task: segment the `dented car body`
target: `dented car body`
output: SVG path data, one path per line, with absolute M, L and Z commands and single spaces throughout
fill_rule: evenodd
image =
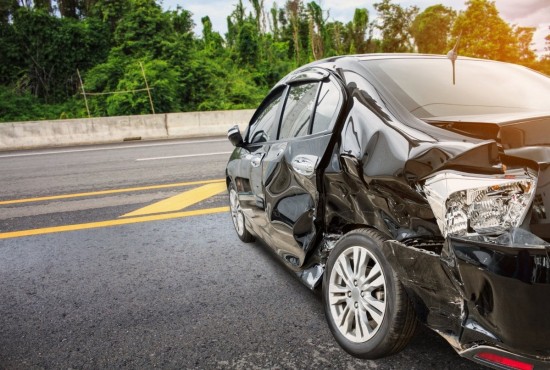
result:
M 458 353 L 484 365 L 505 369 L 550 368 L 550 241 L 550 78 L 518 66 L 490 61 L 465 58 L 456 59 L 456 81 L 453 85 L 453 64 L 443 56 L 381 54 L 331 58 L 302 67 L 279 82 L 258 109 L 242 137 L 237 127 L 229 131 L 229 138 L 236 146 L 226 170 L 234 226 L 242 240 L 262 239 L 311 290 L 323 284 L 323 297 L 329 325 L 338 342 L 349 352 L 360 357 L 375 358 L 392 354 L 405 345 L 415 326 L 406 314 L 409 304 L 418 320 L 445 337 Z M 398 331 L 401 345 L 392 347 L 386 341 Z

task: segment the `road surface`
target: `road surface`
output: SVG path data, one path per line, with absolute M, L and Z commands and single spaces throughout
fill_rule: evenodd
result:
M 280 264 L 266 247 L 258 243 L 244 244 L 236 237 L 227 213 L 223 179 L 230 146 L 224 138 L 203 140 L 161 141 L 0 153 L 0 369 L 77 368 L 144 368 L 301 369 L 312 368 L 347 369 L 477 369 L 477 365 L 459 357 L 442 338 L 422 327 L 408 347 L 393 357 L 373 361 L 355 359 L 341 350 L 332 337 L 326 324 L 319 295 L 311 292 Z

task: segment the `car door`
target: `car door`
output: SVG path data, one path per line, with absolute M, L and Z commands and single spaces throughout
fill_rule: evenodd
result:
M 319 198 L 318 179 L 323 170 L 323 160 L 332 137 L 332 129 L 343 104 L 343 91 L 335 79 L 330 79 L 327 74 L 313 73 L 312 76 L 301 77 L 289 82 L 281 115 L 281 121 L 277 141 L 270 144 L 262 159 L 261 176 L 266 223 L 263 238 L 290 267 L 299 268 L 304 262 L 306 256 L 322 226 L 322 205 Z
M 245 142 L 239 153 L 238 167 L 231 170 L 238 175 L 235 180 L 237 184 L 239 200 L 243 213 L 245 213 L 248 219 L 253 220 L 251 224 L 253 231 L 261 237 L 265 234 L 264 230 L 266 226 L 267 220 L 265 213 L 265 197 L 262 183 L 263 159 L 269 151 L 270 146 L 276 141 L 283 99 L 286 87 L 282 86 L 274 91 L 265 99 L 252 118 L 245 138 Z

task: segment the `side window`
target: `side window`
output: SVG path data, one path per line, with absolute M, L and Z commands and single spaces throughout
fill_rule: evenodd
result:
M 317 104 L 312 130 L 312 134 L 318 133 L 330 129 L 340 109 L 341 99 L 341 90 L 335 82 L 330 81 L 322 84 L 322 85 Z
M 261 109 L 263 109 L 257 116 L 255 120 L 251 125 L 248 137 L 249 143 L 256 143 L 270 141 L 276 139 L 278 124 L 276 120 L 279 105 L 284 90 L 281 90 L 278 94 L 274 95 Z
M 315 82 L 292 86 L 290 88 L 284 110 L 281 127 L 279 135 L 279 139 L 283 139 L 297 137 L 307 135 L 312 117 L 313 112 L 318 90 L 319 83 Z

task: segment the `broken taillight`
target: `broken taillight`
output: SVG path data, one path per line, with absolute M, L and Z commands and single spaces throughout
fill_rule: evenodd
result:
M 507 369 L 520 370 L 533 370 L 534 365 L 498 355 L 496 354 L 486 352 L 482 352 L 475 355 L 477 359 L 490 364 L 498 365 L 499 367 L 503 367 Z

